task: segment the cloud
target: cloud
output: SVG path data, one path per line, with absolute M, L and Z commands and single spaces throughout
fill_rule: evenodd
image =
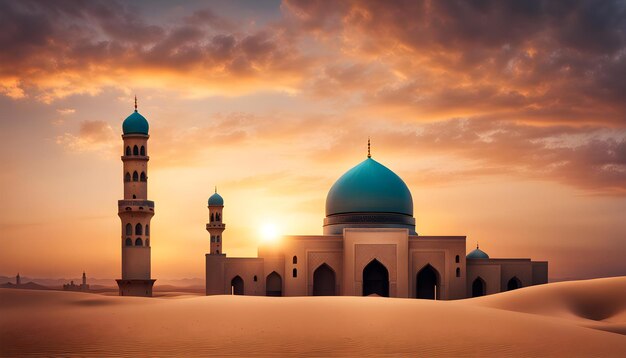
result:
M 56 143 L 61 145 L 69 151 L 78 153 L 85 152 L 100 152 L 104 157 L 109 157 L 119 145 L 118 139 L 110 125 L 106 121 L 85 121 L 81 122 L 77 135 L 67 132 L 62 135 L 56 137 Z
M 65 115 L 73 114 L 77 111 L 75 109 L 71 108 L 60 108 L 56 110 L 58 114 Z
M 378 66 L 387 68 L 386 77 L 368 75 L 361 79 L 362 90 L 358 91 L 366 104 L 375 103 L 389 111 L 395 106 L 411 113 L 436 119 L 454 114 L 468 116 L 506 108 L 537 113 L 552 113 L 550 120 L 622 123 L 626 106 L 626 89 L 619 79 L 626 73 L 626 7 L 622 1 L 606 1 L 599 5 L 591 1 L 475 1 L 400 1 L 396 2 L 362 1 L 347 1 L 340 4 L 321 1 L 305 1 L 287 0 L 282 8 L 293 30 L 319 37 L 322 32 L 324 45 L 333 49 L 343 61 L 351 60 L 357 67 Z M 329 88 L 328 81 L 320 81 L 327 96 L 356 95 L 352 79 Z M 327 71 L 318 71 L 318 78 L 327 78 Z M 326 69 L 336 66 L 332 60 Z M 525 121 L 534 116 L 523 116 Z
M 10 98 L 15 99 L 21 99 L 26 97 L 24 90 L 20 87 L 20 83 L 19 79 L 15 78 L 9 78 L 1 79 L 0 77 L 0 94 L 3 94 Z
M 152 24 L 142 18 L 140 10 L 132 11 L 127 5 L 113 1 L 82 2 L 78 3 L 34 1 L 4 2 L 0 5 L 0 20 L 3 24 L 0 47 L 11 50 L 0 53 L 0 78 L 13 78 L 2 92 L 14 96 L 22 92 L 33 93 L 35 97 L 47 103 L 75 94 L 98 94 L 105 87 L 115 87 L 123 89 L 142 87 L 161 87 L 173 89 L 187 95 L 203 95 L 215 93 L 220 89 L 240 94 L 258 88 L 283 90 L 291 88 L 301 80 L 308 61 L 296 48 L 285 39 L 282 32 L 267 28 L 245 31 L 207 9 L 198 11 L 176 22 L 165 24 Z

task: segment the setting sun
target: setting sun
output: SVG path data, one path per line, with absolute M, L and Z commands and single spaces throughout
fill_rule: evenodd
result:
M 261 226 L 260 232 L 262 241 L 263 241 L 267 243 L 273 243 L 278 241 L 280 234 L 277 226 L 273 223 L 266 223 Z

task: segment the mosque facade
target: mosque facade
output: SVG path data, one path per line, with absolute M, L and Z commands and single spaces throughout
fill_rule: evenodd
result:
M 230 258 L 222 250 L 224 226 L 223 217 L 224 200 L 217 192 L 208 199 L 209 221 L 206 227 L 210 234 L 211 250 L 206 256 L 206 295 L 230 294 L 280 296 L 375 296 L 450 300 L 487 295 L 532 285 L 547 283 L 548 265 L 547 261 L 533 261 L 528 258 L 491 258 L 478 247 L 466 255 L 466 236 L 431 236 L 418 234 L 416 230 L 411 192 L 403 180 L 391 170 L 371 157 L 368 143 L 368 155 L 366 159 L 342 175 L 329 190 L 326 200 L 326 210 L 323 222 L 323 235 L 282 236 L 280 245 L 265 245 L 258 248 L 258 258 Z
M 371 157 L 368 144 L 367 158 L 341 176 L 330 189 L 327 196 L 321 235 L 282 236 L 280 245 L 267 244 L 259 247 L 257 257 L 228 257 L 223 249 L 225 228 L 224 213 L 225 201 L 216 191 L 208 200 L 208 222 L 205 227 L 209 234 L 210 252 L 205 255 L 207 296 L 229 294 L 267 296 L 376 296 L 449 300 L 486 295 L 533 285 L 547 283 L 548 263 L 527 258 L 491 258 L 478 247 L 466 255 L 466 236 L 433 236 L 418 234 L 416 229 L 412 194 L 403 180 L 391 170 Z M 124 199 L 118 201 L 118 214 L 121 220 L 122 279 L 117 280 L 120 295 L 151 296 L 153 283 L 150 268 L 150 221 L 154 213 L 154 202 L 148 199 L 148 121 L 138 113 L 135 101 L 135 111 L 123 123 L 123 163 Z

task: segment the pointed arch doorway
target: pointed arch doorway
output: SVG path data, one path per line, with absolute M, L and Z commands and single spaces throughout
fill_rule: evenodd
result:
M 244 295 L 244 283 L 243 279 L 239 276 L 235 276 L 231 281 L 231 291 L 233 295 Z
M 268 275 L 266 279 L 266 296 L 282 296 L 282 279 L 280 275 L 275 271 L 274 271 Z
M 387 268 L 381 263 L 378 260 L 374 259 L 363 269 L 363 296 L 375 294 L 382 297 L 389 297 L 389 274 Z
M 484 280 L 479 276 L 473 281 L 472 286 L 472 297 L 477 297 L 484 296 L 486 293 L 486 284 Z
M 507 284 L 507 291 L 509 291 L 517 289 L 522 287 L 521 281 L 515 276 L 509 280 Z
M 314 272 L 313 279 L 313 296 L 336 296 L 336 276 L 334 270 L 328 265 L 324 263 L 317 268 Z
M 435 268 L 429 264 L 428 264 L 419 271 L 416 277 L 416 298 L 421 299 L 440 299 L 440 288 L 439 275 Z

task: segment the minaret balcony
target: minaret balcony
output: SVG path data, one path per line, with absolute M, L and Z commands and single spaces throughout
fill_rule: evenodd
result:
M 120 157 L 122 161 L 131 161 L 135 160 L 140 161 L 147 161 L 149 160 L 149 156 L 133 155 L 124 155 Z
M 223 223 L 219 223 L 216 222 L 212 223 L 208 223 L 206 224 L 206 228 L 207 230 L 212 229 L 225 229 L 225 224 Z
M 154 202 L 149 200 L 138 200 L 118 200 L 118 209 L 119 213 L 131 211 L 136 212 L 145 212 L 154 213 Z

